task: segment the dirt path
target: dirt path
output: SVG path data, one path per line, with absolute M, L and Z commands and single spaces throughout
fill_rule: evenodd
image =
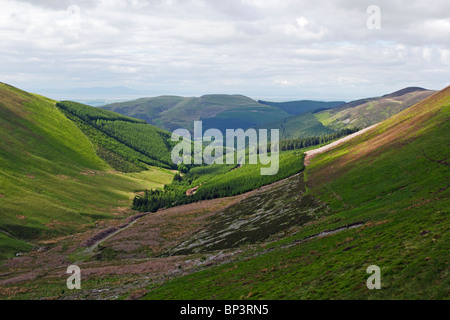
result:
M 119 228 L 112 232 L 108 234 L 103 237 L 99 238 L 94 244 L 86 248 L 83 252 L 84 254 L 93 255 L 95 250 L 97 249 L 100 244 L 126 229 L 129 228 L 135 224 L 137 220 L 141 219 L 140 218 L 136 218 L 138 219 L 132 221 L 132 222 L 121 228 Z
M 335 147 L 364 133 L 379 125 L 377 124 L 371 126 L 354 133 L 344 137 L 336 141 L 319 148 L 311 150 L 305 152 L 306 155 L 305 160 L 305 166 L 309 165 L 312 158 L 313 158 L 318 154 L 325 152 Z
M 198 188 L 202 185 L 198 185 L 200 186 L 197 186 L 186 191 L 186 196 L 190 196 L 194 195 L 197 192 Z

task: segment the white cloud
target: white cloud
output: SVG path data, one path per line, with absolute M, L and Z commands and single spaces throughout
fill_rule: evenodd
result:
M 317 41 L 322 39 L 327 32 L 324 28 L 318 25 L 314 21 L 310 21 L 302 16 L 296 19 L 295 18 L 295 23 L 289 23 L 284 26 L 284 31 L 287 36 L 291 37 L 291 39 L 306 40 L 312 40 Z
M 293 82 L 286 80 L 275 79 L 274 82 L 275 85 L 282 86 L 292 86 L 293 84 Z
M 410 84 L 438 89 L 448 84 L 450 41 L 450 21 L 444 12 L 450 12 L 450 2 L 441 0 L 428 1 L 426 5 L 420 1 L 376 1 L 381 8 L 382 30 L 368 30 L 366 26 L 367 8 L 373 1 L 327 0 L 312 1 L 300 0 L 232 0 L 228 1 L 194 0 L 109 0 L 60 1 L 0 0 L 0 80 L 31 90 L 59 87 L 113 86 L 126 84 L 154 95 L 165 93 L 198 95 L 217 92 L 241 93 L 259 97 L 265 95 L 285 97 L 310 98 L 356 97 L 386 93 Z

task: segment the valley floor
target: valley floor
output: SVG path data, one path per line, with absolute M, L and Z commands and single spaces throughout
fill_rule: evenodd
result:
M 337 212 L 311 195 L 305 182 L 304 171 L 288 178 L 241 195 L 198 202 L 138 215 L 127 220 L 110 220 L 89 231 L 42 244 L 30 252 L 0 264 L 0 299 L 259 299 L 448 299 L 448 264 L 444 253 L 448 248 L 445 241 L 445 214 L 431 201 L 404 210 L 394 207 L 368 207 L 362 211 L 347 205 L 335 190 L 329 190 L 348 210 Z M 372 264 L 383 266 L 383 290 L 368 290 L 366 286 L 367 267 Z M 74 264 L 81 268 L 82 280 L 81 290 L 67 290 L 67 267 Z M 349 139 L 344 138 L 335 143 L 339 145 Z
M 448 253 L 448 164 L 444 158 L 448 108 L 436 112 L 439 125 L 429 124 L 430 133 L 407 140 L 400 140 L 392 133 L 406 132 L 386 123 L 366 130 L 368 135 L 346 138 L 322 150 L 335 147 L 324 155 L 314 150 L 315 158 L 305 171 L 285 179 L 238 196 L 197 202 L 142 215 L 132 221 L 110 220 L 90 231 L 44 243 L 30 252 L 0 264 L 0 299 L 337 299 L 448 299 L 450 283 Z M 82 279 L 81 290 L 67 290 L 67 267 L 73 263 L 81 268 Z M 367 268 L 373 265 L 380 266 L 382 273 L 382 290 L 369 290 L 367 286 Z M 406 127 L 415 135 L 418 129 Z M 409 123 L 396 120 L 405 126 Z
M 120 226 L 118 221 L 102 226 L 102 231 L 95 230 L 60 239 L 57 246 L 48 247 L 44 245 L 20 257 L 3 262 L 0 266 L 0 299 L 39 299 L 43 298 L 66 299 L 114 299 L 130 296 L 134 298 L 147 292 L 148 286 L 160 283 L 177 276 L 184 275 L 220 264 L 247 259 L 260 249 L 289 233 L 293 233 L 304 224 L 312 221 L 322 214 L 325 207 L 311 197 L 304 195 L 303 173 L 238 196 L 198 202 L 158 211 L 157 213 L 143 215 L 126 227 Z M 66 269 L 72 263 L 82 268 L 82 291 L 69 291 L 66 287 Z M 98 234 L 112 228 L 117 231 L 99 238 Z M 87 248 L 82 245 L 95 238 L 99 240 Z

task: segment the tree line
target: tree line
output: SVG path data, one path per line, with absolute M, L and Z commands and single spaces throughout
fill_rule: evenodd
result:
M 346 128 L 329 134 L 318 136 L 309 137 L 303 138 L 298 138 L 282 140 L 279 143 L 279 150 L 282 151 L 296 150 L 318 145 L 326 143 L 340 138 L 356 132 L 362 129 L 360 128 Z M 268 150 L 270 153 L 271 147 L 271 143 L 268 143 Z
M 215 165 L 196 167 L 192 168 L 188 173 L 182 176 L 178 173 L 174 180 L 170 185 L 166 185 L 163 190 L 146 190 L 143 195 L 136 195 L 133 201 L 132 209 L 144 212 L 155 212 L 159 209 L 205 200 L 233 196 L 241 194 L 258 188 L 289 177 L 303 170 L 304 166 L 303 162 L 304 154 L 301 152 L 292 152 L 280 155 L 280 166 L 277 175 L 260 175 L 260 169 L 261 165 L 245 165 L 241 167 L 238 165 Z M 186 191 L 195 187 L 199 187 L 193 195 L 187 195 Z

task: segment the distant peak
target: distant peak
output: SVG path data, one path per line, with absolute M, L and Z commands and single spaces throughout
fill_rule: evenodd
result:
M 382 96 L 383 97 L 396 97 L 404 95 L 410 93 L 420 91 L 428 91 L 427 89 L 419 87 L 408 87 L 394 92 L 393 93 Z
M 247 96 L 240 94 L 206 94 L 202 96 L 199 98 L 216 97 L 241 97 L 248 98 Z

